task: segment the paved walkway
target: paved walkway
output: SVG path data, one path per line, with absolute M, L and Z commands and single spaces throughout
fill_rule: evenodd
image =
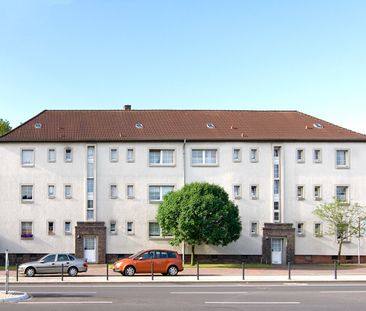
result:
M 177 276 L 173 277 L 169 276 L 155 275 L 153 281 L 150 274 L 136 275 L 133 277 L 125 277 L 108 269 L 109 275 L 107 282 L 106 265 L 90 265 L 87 273 L 81 273 L 76 277 L 64 276 L 64 283 L 83 283 L 106 282 L 126 283 L 141 282 L 194 282 L 198 281 L 203 282 L 234 282 L 243 281 L 242 269 L 238 268 L 200 268 L 200 272 L 199 281 L 197 278 L 197 268 L 187 268 Z M 266 268 L 250 268 L 245 269 L 244 281 L 251 282 L 285 282 L 289 281 L 296 282 L 327 281 L 335 281 L 335 274 L 332 265 L 294 265 L 291 270 L 291 276 L 289 280 L 288 270 L 286 266 Z M 337 281 L 366 281 L 366 265 L 349 265 L 339 267 L 337 271 Z M 16 271 L 10 271 L 10 283 L 56 283 L 61 282 L 61 275 L 40 275 L 30 278 L 20 275 L 18 281 L 16 281 Z M 0 273 L 0 282 L 5 283 L 5 274 L 2 270 Z

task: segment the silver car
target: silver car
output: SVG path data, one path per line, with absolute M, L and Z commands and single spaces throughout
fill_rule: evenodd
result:
M 48 254 L 43 257 L 37 261 L 30 262 L 24 263 L 19 266 L 19 272 L 24 274 L 29 277 L 32 277 L 36 274 L 48 274 L 61 273 L 62 268 L 63 266 L 63 272 L 71 276 L 76 276 L 80 272 L 86 272 L 88 267 L 87 261 L 85 259 L 81 259 L 69 254 L 64 254 L 60 253 L 58 254 Z

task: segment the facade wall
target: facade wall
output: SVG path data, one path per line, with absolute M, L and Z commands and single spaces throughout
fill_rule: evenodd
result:
M 293 142 L 276 144 L 267 142 L 174 142 L 92 143 L 96 148 L 95 204 L 96 221 L 106 223 L 106 254 L 130 254 L 144 248 L 157 247 L 170 247 L 166 238 L 149 238 L 148 221 L 154 221 L 158 204 L 149 202 L 149 185 L 172 185 L 177 189 L 183 186 L 184 182 L 205 181 L 222 185 L 239 207 L 243 227 L 242 236 L 238 241 L 225 247 L 199 246 L 195 252 L 199 254 L 226 255 L 250 255 L 258 257 L 262 255 L 262 229 L 265 223 L 273 222 L 273 146 L 281 146 L 282 217 L 281 222 L 294 224 L 304 222 L 304 236 L 297 236 L 295 230 L 295 254 L 300 256 L 315 255 L 331 256 L 336 254 L 337 248 L 335 237 L 314 237 L 314 223 L 318 221 L 312 212 L 316 205 L 331 201 L 335 194 L 335 185 L 348 185 L 351 201 L 366 205 L 366 193 L 363 188 L 366 183 L 366 167 L 363 160 L 366 154 L 365 143 L 309 143 Z M 78 221 L 86 221 L 87 192 L 86 188 L 87 172 L 87 143 L 0 143 L 0 184 L 1 206 L 0 247 L 14 253 L 43 253 L 61 251 L 75 253 L 75 227 Z M 218 166 L 191 166 L 191 149 L 218 149 Z M 149 166 L 149 148 L 158 149 L 175 149 L 174 166 Z M 335 149 L 347 149 L 350 153 L 350 168 L 338 170 L 335 166 Z M 21 203 L 20 188 L 22 184 L 34 185 L 34 203 Z M 34 149 L 35 165 L 31 167 L 21 167 L 21 149 Z M 20 221 L 33 221 L 33 239 L 20 239 Z M 357 255 L 357 239 L 344 245 L 343 254 Z M 316 201 L 313 197 L 313 185 L 322 185 L 322 201 Z M 69 164 L 64 161 L 64 147 L 73 147 L 73 160 Z M 314 163 L 312 157 L 313 148 L 322 149 L 322 163 Z M 259 198 L 252 201 L 249 194 L 250 185 L 258 185 Z M 47 159 L 47 151 L 50 147 L 57 150 L 56 162 L 50 163 Z M 295 151 L 303 147 L 305 154 L 305 163 L 297 163 Z M 64 184 L 72 184 L 72 199 L 64 199 Z M 49 199 L 47 193 L 48 184 L 56 185 L 56 198 Z M 251 147 L 258 149 L 258 162 L 250 162 L 249 157 Z M 235 199 L 232 194 L 234 185 L 241 185 L 241 198 Z M 304 200 L 297 200 L 297 185 L 304 185 Z M 55 235 L 48 235 L 47 221 L 55 221 Z M 110 148 L 118 149 L 118 161 L 110 162 Z M 241 161 L 233 162 L 233 148 L 241 149 Z M 110 198 L 110 184 L 117 184 L 117 199 Z M 134 199 L 127 198 L 126 188 L 129 184 L 134 186 Z M 72 234 L 64 234 L 64 221 L 71 221 Z M 251 222 L 259 222 L 258 235 L 251 235 Z M 130 147 L 134 152 L 134 162 L 127 162 L 127 151 Z M 361 237 L 361 254 L 366 255 L 366 239 Z M 127 234 L 127 222 L 133 222 L 134 234 Z M 116 234 L 110 234 L 110 221 L 116 222 Z

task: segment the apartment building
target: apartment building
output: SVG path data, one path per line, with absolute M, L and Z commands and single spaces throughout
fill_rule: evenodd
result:
M 243 111 L 133 110 L 128 106 L 121 110 L 76 111 L 72 110 L 43 111 L 0 139 L 0 248 L 9 250 L 19 261 L 50 252 L 69 252 L 99 263 L 133 253 L 144 248 L 169 247 L 169 237 L 164 237 L 155 218 L 157 209 L 165 194 L 193 181 L 203 181 L 222 185 L 239 208 L 243 229 L 239 240 L 224 247 L 205 245 L 197 247 L 196 253 L 208 260 L 242 260 L 280 264 L 287 262 L 329 262 L 337 252 L 338 246 L 336 237 L 326 235 L 327 226 L 312 214 L 315 207 L 334 198 L 366 204 L 366 136 L 340 127 L 297 111 Z M 343 253 L 349 261 L 355 261 L 358 251 L 366 259 L 366 236 L 359 239 L 353 238 L 344 246 Z M 186 246 L 177 249 L 189 255 L 190 247 Z

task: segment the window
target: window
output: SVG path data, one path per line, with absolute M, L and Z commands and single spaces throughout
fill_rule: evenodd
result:
M 112 184 L 111 186 L 110 184 L 110 198 L 112 199 L 116 199 L 118 195 L 117 192 L 117 186 L 116 184 Z
M 22 185 L 21 188 L 21 196 L 22 202 L 33 202 L 33 185 Z
M 274 180 L 274 194 L 279 194 L 279 180 Z
M 158 223 L 154 222 L 149 222 L 149 237 L 160 237 L 161 235 L 160 231 L 160 227 Z
M 149 186 L 149 201 L 152 202 L 158 202 L 162 201 L 165 195 L 170 192 L 174 190 L 174 186 Z
M 304 186 L 300 185 L 298 186 L 297 187 L 297 200 L 304 200 Z
M 279 164 L 274 164 L 274 177 L 275 179 L 279 179 L 280 178 L 279 173 Z
M 134 233 L 134 229 L 133 222 L 127 222 L 127 234 L 129 235 L 133 235 Z
M 135 157 L 134 153 L 134 149 L 132 148 L 128 148 L 127 151 L 127 162 L 134 162 L 134 157 Z
M 110 234 L 114 234 L 113 235 L 117 234 L 116 221 L 110 221 Z
M 21 222 L 21 238 L 33 238 L 33 223 L 30 221 L 23 221 L 25 222 Z
M 51 254 L 53 255 L 49 255 L 47 256 L 42 258 L 42 260 L 44 263 L 55 262 L 56 256 L 55 254 Z
M 92 200 L 87 200 L 87 219 L 88 221 L 93 220 L 94 220 L 94 203 L 93 205 L 94 201 Z
M 250 162 L 258 162 L 258 150 L 256 148 L 252 148 L 251 150 L 250 148 Z
M 320 163 L 322 162 L 322 158 L 321 149 L 314 149 L 313 152 L 313 162 L 316 163 Z
M 70 147 L 66 147 L 65 150 L 65 154 L 64 158 L 65 162 L 72 162 L 72 148 Z
M 131 185 L 127 185 L 127 198 L 129 199 L 133 199 L 134 197 L 134 185 L 130 184 Z
M 275 158 L 279 158 L 280 154 L 280 147 L 274 147 L 273 152 L 273 157 Z
M 48 185 L 48 198 L 52 199 L 55 198 L 56 194 L 55 185 Z
M 64 254 L 58 254 L 57 256 L 57 260 L 58 262 L 62 262 L 69 261 L 69 259 L 68 255 Z
M 322 224 L 320 223 L 315 223 L 314 226 L 314 233 L 315 237 L 321 237 L 323 235 L 322 228 Z
M 217 150 L 215 149 L 192 149 L 192 165 L 216 165 L 218 164 L 217 159 Z
M 65 221 L 64 226 L 64 230 L 65 234 L 69 235 L 70 234 L 72 233 L 71 224 L 71 222 L 69 221 Z
M 304 149 L 297 149 L 296 152 L 296 159 L 297 163 L 304 163 L 305 161 L 305 156 Z
M 259 195 L 258 197 L 258 186 L 256 185 L 251 185 L 250 188 L 250 197 L 253 201 L 254 200 L 258 199 Z
M 274 213 L 273 211 L 274 222 L 276 223 L 280 222 L 280 217 L 279 202 L 274 202 L 273 205 Z
M 111 148 L 110 151 L 110 161 L 113 162 L 118 162 L 118 149 L 116 148 Z
M 320 185 L 316 185 L 315 187 L 314 185 L 314 200 L 321 200 L 322 198 L 321 190 L 321 186 Z
M 48 221 L 47 226 L 48 231 L 48 235 L 54 235 L 55 233 L 55 228 L 54 221 Z
M 250 231 L 251 229 L 250 234 L 253 236 L 257 236 L 258 234 L 258 222 L 251 222 L 250 227 Z
M 336 150 L 336 167 L 339 168 L 349 168 L 349 151 L 347 150 Z
M 233 191 L 234 199 L 240 199 L 241 197 L 241 186 L 239 185 L 234 185 L 233 187 Z
M 168 149 L 161 150 L 159 149 L 153 149 L 149 150 L 149 164 L 153 166 L 156 165 L 156 166 L 173 165 L 174 163 L 174 150 Z
M 21 162 L 22 166 L 34 166 L 34 150 L 32 149 L 23 149 L 21 152 Z
M 241 149 L 239 148 L 234 148 L 233 151 L 233 161 L 236 162 L 240 162 L 241 160 Z
M 54 149 L 48 149 L 48 162 L 56 162 L 56 150 Z
M 304 223 L 302 222 L 298 222 L 297 224 L 296 231 L 298 236 L 304 236 Z
M 94 193 L 94 178 L 88 178 L 87 181 L 87 192 L 91 194 Z
M 340 201 L 347 202 L 348 202 L 348 193 L 349 191 L 348 186 L 336 186 L 336 199 Z
M 72 197 L 72 189 L 71 185 L 65 185 L 64 190 L 64 194 L 66 199 L 71 199 Z

